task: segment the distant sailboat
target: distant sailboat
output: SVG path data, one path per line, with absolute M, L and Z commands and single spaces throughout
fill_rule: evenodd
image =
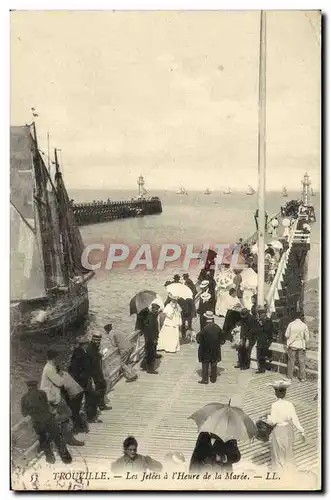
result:
M 204 193 L 204 195 L 210 195 L 211 193 L 212 192 L 208 189 L 210 188 L 207 188 Z
M 311 196 L 315 196 L 315 191 L 314 193 L 313 188 L 311 188 Z
M 232 194 L 232 192 L 230 188 L 231 187 L 227 187 L 223 192 L 223 194 L 227 195 Z
M 249 185 L 246 191 L 246 195 L 253 195 L 257 192 L 253 189 L 253 187 Z
M 188 194 L 187 190 L 183 187 L 180 187 L 176 192 L 176 194 L 183 195 L 188 195 Z
M 282 196 L 284 197 L 288 197 L 288 193 L 286 188 L 284 185 L 282 192 Z

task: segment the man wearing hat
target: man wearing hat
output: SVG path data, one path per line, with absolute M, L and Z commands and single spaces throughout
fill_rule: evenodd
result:
M 88 348 L 90 341 L 88 336 L 84 335 L 78 339 L 78 345 L 74 349 L 69 367 L 68 372 L 80 386 L 84 389 L 86 410 L 87 419 L 89 423 L 101 423 L 102 421 L 97 418 L 98 409 L 98 405 L 100 402 L 99 394 L 93 389 L 92 376 L 93 372 L 92 359 L 88 353 Z
M 38 389 L 38 382 L 34 380 L 27 382 L 28 392 L 24 394 L 21 400 L 21 412 L 24 417 L 30 416 L 35 431 L 38 437 L 40 445 L 40 449 L 44 452 L 48 463 L 55 463 L 55 457 L 51 448 L 51 442 L 54 441 L 60 456 L 63 463 L 68 464 L 72 462 L 72 458 L 67 448 L 61 433 L 60 428 L 55 419 L 55 414 L 51 411 L 45 391 Z
M 142 368 L 146 370 L 148 374 L 159 374 L 155 368 L 155 361 L 157 357 L 162 357 L 159 355 L 157 355 L 157 345 L 159 334 L 159 321 L 158 317 L 160 310 L 160 305 L 156 300 L 151 303 L 143 325 L 143 331 L 145 343 L 145 363 L 142 364 Z
M 88 345 L 87 352 L 90 357 L 92 361 L 92 370 L 91 374 L 95 387 L 97 393 L 99 398 L 99 410 L 109 410 L 113 407 L 106 405 L 105 400 L 107 385 L 103 372 L 102 361 L 102 354 L 100 350 L 102 336 L 100 332 L 96 332 L 92 334 L 91 342 Z
M 206 286 L 202 289 L 206 290 L 201 293 L 198 307 L 197 312 L 199 314 L 200 320 L 200 330 L 202 330 L 206 323 L 206 319 L 204 315 L 206 311 L 211 310 L 212 310 L 212 300 L 211 294 L 207 291 L 208 283 L 207 281 L 207 286 Z M 203 281 L 201 285 L 204 283 Z
M 266 309 L 258 307 L 257 310 L 256 342 L 257 359 L 258 369 L 256 373 L 265 373 L 266 367 L 266 359 L 268 358 L 270 346 L 273 340 L 274 328 L 272 320 L 268 318 Z
M 238 364 L 234 367 L 242 370 L 250 369 L 250 362 L 251 352 L 256 339 L 256 332 L 257 326 L 256 322 L 253 317 L 249 312 L 248 309 L 245 308 L 240 311 L 240 323 L 241 327 L 240 336 L 240 345 L 238 348 Z
M 202 379 L 198 383 L 204 384 L 208 384 L 209 380 L 208 381 L 209 368 L 210 366 L 210 382 L 215 384 L 217 377 L 217 364 L 221 359 L 221 346 L 224 342 L 223 333 L 220 327 L 214 323 L 214 316 L 213 312 L 209 310 L 204 313 L 206 324 L 197 335 L 196 340 L 199 345 L 198 354 L 198 359 L 202 364 Z
M 171 284 L 176 283 L 180 283 L 180 275 L 176 274 L 175 274 L 173 278 L 173 282 L 172 280 Z

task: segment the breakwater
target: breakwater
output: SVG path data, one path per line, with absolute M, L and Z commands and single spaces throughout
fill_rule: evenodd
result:
M 72 208 L 76 221 L 79 226 L 111 221 L 125 218 L 140 217 L 147 215 L 162 214 L 162 204 L 160 198 L 156 197 L 151 198 L 127 201 L 105 201 L 107 202 L 98 201 L 90 203 L 77 203 L 72 202 Z

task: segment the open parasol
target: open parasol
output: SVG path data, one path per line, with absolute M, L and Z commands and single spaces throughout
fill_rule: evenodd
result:
M 157 299 L 160 306 L 162 308 L 163 301 L 162 300 L 154 291 L 146 290 L 140 292 L 133 297 L 130 302 L 130 315 L 137 314 L 138 314 L 144 309 L 148 308 L 154 300 L 155 299 Z
M 257 434 L 257 430 L 256 426 L 249 416 L 241 409 L 237 407 L 230 407 L 231 399 L 228 404 L 216 403 L 211 403 L 205 406 L 190 416 L 189 419 L 193 419 L 197 424 L 199 432 L 206 432 L 215 434 L 225 441 L 232 439 L 245 441 L 253 438 Z
M 193 298 L 193 294 L 191 289 L 187 286 L 181 283 L 172 283 L 166 287 L 167 292 L 173 296 L 174 297 L 186 299 L 191 299 Z
M 270 245 L 277 250 L 282 250 L 283 246 L 281 242 L 277 240 L 272 240 L 274 241 L 271 241 Z

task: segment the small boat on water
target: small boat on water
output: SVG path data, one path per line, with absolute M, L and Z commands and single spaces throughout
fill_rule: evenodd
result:
M 313 188 L 311 188 L 311 195 L 312 197 L 315 196 L 315 191 L 314 193 Z
M 89 306 L 87 283 L 94 275 L 94 271 L 89 271 L 83 267 L 81 260 L 84 244 L 73 214 L 70 202 L 59 167 L 55 149 L 55 175 L 53 180 L 44 162 L 38 146 L 35 125 L 30 125 L 10 127 L 10 185 L 11 189 L 10 202 L 10 213 L 11 235 L 10 248 L 11 265 L 10 301 L 11 335 L 39 335 L 66 328 L 83 321 L 87 315 Z
M 288 193 L 286 188 L 284 185 L 282 192 L 282 196 L 284 197 L 288 197 Z
M 223 194 L 227 195 L 232 194 L 232 192 L 230 188 L 231 187 L 227 187 L 223 192 Z
M 257 192 L 253 189 L 253 187 L 249 185 L 246 191 L 246 195 L 253 195 Z
M 183 187 L 180 187 L 176 192 L 176 194 L 183 195 L 188 195 L 188 194 L 187 190 Z
M 210 195 L 211 193 L 212 192 L 208 189 L 210 188 L 207 188 L 204 193 L 204 195 Z

